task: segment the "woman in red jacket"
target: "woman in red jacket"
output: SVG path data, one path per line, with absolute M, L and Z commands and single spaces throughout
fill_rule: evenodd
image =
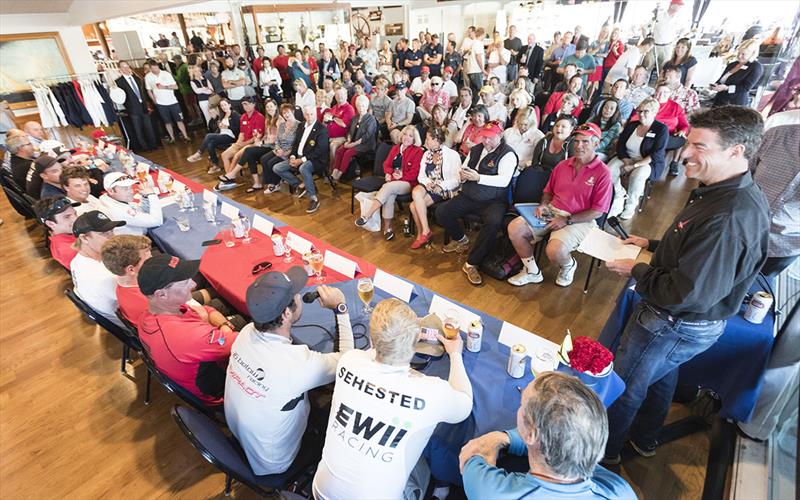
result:
M 659 102 L 660 107 L 655 119 L 667 126 L 670 135 L 669 136 L 666 148 L 667 153 L 673 152 L 672 160 L 669 167 L 669 174 L 673 176 L 678 175 L 678 169 L 679 165 L 676 159 L 680 157 L 680 150 L 686 142 L 685 138 L 689 131 L 690 126 L 687 119 L 685 112 L 681 105 L 671 99 L 672 91 L 670 87 L 664 82 L 657 85 L 654 97 Z
M 371 207 L 360 217 L 354 222 L 359 228 L 366 225 L 368 220 L 380 209 L 382 217 L 382 227 L 385 239 L 389 241 L 395 236 L 392 227 L 392 221 L 394 214 L 395 200 L 398 195 L 409 194 L 416 185 L 423 153 L 420 137 L 416 126 L 408 125 L 401 132 L 400 144 L 393 146 L 384 162 L 385 182 L 376 195 Z

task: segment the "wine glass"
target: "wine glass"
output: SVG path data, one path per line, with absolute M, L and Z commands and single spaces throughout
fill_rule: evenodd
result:
M 250 235 L 251 225 L 251 220 L 247 217 L 239 217 L 242 225 L 243 234 L 244 236 L 242 240 L 244 244 L 248 244 L 252 242 Z
M 291 254 L 292 250 L 289 244 L 289 242 L 288 238 L 284 237 L 284 241 L 283 242 L 285 251 L 284 253 L 284 257 L 283 261 L 286 263 L 290 263 L 294 260 Z
M 358 280 L 357 287 L 358 296 L 364 305 L 363 309 L 364 313 L 369 314 L 374 310 L 370 305 L 373 298 L 374 292 L 374 288 L 372 280 L 369 278 L 363 278 Z
M 309 257 L 309 263 L 316 277 L 315 280 L 317 283 L 321 283 L 325 280 L 322 276 L 322 272 L 324 267 L 324 256 L 320 253 L 312 253 Z

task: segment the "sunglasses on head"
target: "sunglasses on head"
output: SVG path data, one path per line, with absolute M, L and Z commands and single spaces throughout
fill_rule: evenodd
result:
M 66 198 L 60 198 L 53 203 L 47 210 L 43 216 L 42 221 L 49 219 L 55 215 L 60 213 L 68 207 L 72 205 L 72 202 Z
M 581 131 L 585 131 L 592 130 L 592 128 L 584 123 L 576 128 L 576 130 Z
M 272 267 L 272 263 L 268 261 L 264 261 L 257 264 L 253 267 L 251 273 L 252 275 L 256 275 Z

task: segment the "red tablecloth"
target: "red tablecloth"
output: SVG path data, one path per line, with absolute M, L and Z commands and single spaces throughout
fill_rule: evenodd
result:
M 246 290 L 257 277 L 252 275 L 252 269 L 256 264 L 266 261 L 273 263 L 270 270 L 285 271 L 294 266 L 303 264 L 301 256 L 292 251 L 293 260 L 290 264 L 283 261 L 284 257 L 275 257 L 271 239 L 258 231 L 251 229 L 252 242 L 247 245 L 238 240 L 234 247 L 227 247 L 223 244 L 213 245 L 208 248 L 201 260 L 200 271 L 214 289 L 232 306 L 240 312 L 247 313 L 246 300 Z M 375 266 L 364 260 L 357 258 L 338 249 L 313 236 L 289 226 L 274 229 L 273 234 L 280 234 L 284 236 L 290 231 L 312 242 L 315 248 L 324 253 L 327 249 L 357 262 L 360 270 L 354 278 L 375 276 Z M 323 284 L 333 283 L 350 280 L 350 278 L 326 267 L 322 271 Z M 309 285 L 315 284 L 310 277 Z M 216 238 L 223 239 L 221 233 Z

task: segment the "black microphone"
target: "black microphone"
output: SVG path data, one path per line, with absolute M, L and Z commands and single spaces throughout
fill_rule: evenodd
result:
M 314 292 L 309 292 L 305 293 L 302 297 L 303 302 L 308 304 L 312 303 L 320 297 L 320 295 L 318 291 L 312 291 Z
M 608 224 L 623 240 L 629 237 L 627 233 L 624 229 L 620 224 L 619 220 L 614 216 L 608 217 L 607 222 Z

